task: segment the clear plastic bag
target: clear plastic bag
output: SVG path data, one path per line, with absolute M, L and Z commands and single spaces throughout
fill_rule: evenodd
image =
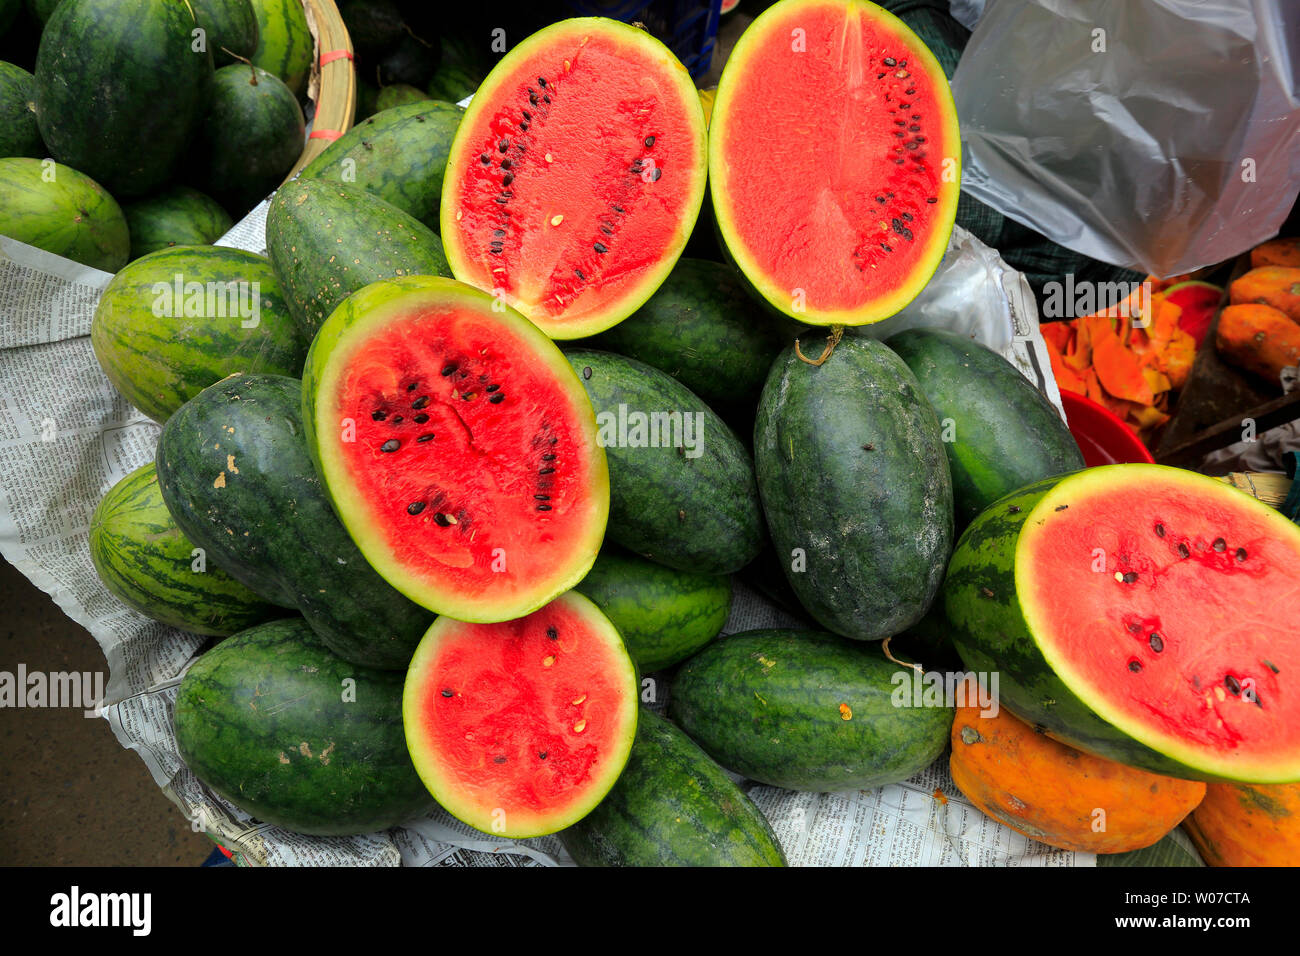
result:
M 1276 234 L 1300 190 L 1300 2 L 1272 0 L 996 0 L 986 6 L 951 82 L 963 135 L 963 189 L 1013 219 L 1084 255 L 1161 276 L 1180 274 L 1231 257 Z

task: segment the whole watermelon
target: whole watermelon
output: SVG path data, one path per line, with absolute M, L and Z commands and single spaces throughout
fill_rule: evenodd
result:
M 148 194 L 168 180 L 189 141 L 209 94 L 213 69 L 210 54 L 193 50 L 194 15 L 186 0 L 63 0 L 51 15 L 42 35 L 35 68 L 37 120 L 42 138 L 55 159 L 87 174 L 120 199 Z

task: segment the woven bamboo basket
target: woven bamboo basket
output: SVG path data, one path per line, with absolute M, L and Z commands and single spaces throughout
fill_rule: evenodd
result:
M 316 56 L 309 85 L 309 94 L 316 104 L 315 119 L 303 152 L 286 178 L 290 180 L 308 163 L 351 127 L 355 111 L 356 83 L 351 40 L 334 0 L 303 0 L 308 24 L 316 41 Z

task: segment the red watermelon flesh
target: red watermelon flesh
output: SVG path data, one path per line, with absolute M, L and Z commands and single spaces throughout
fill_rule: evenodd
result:
M 926 46 L 897 18 L 866 0 L 784 0 L 762 13 L 741 37 L 721 77 L 711 118 L 709 169 L 714 210 L 722 239 L 744 276 L 772 306 L 805 323 L 858 325 L 880 321 L 903 308 L 928 282 L 947 248 L 959 193 L 960 140 L 956 113 L 943 71 Z
M 1294 680 L 1300 673 L 1300 645 L 1295 636 L 1300 614 L 1300 532 L 1280 515 L 1232 491 L 1207 496 L 1205 479 L 1172 469 L 1151 469 L 1134 475 L 1133 494 L 1117 509 L 1113 497 L 1121 489 L 1098 473 L 1093 491 L 1086 480 L 1061 483 L 1037 508 L 1042 528 L 1024 536 L 1015 562 L 1025 618 L 1053 669 L 1104 718 L 1160 752 L 1216 775 L 1263 779 L 1300 775 L 1300 697 Z
M 706 131 L 702 105 L 687 72 L 666 47 L 647 33 L 612 20 L 581 18 L 562 21 L 526 39 L 506 55 L 479 88 L 462 120 L 449 157 L 442 195 L 441 230 L 448 259 L 455 277 L 499 296 L 554 338 L 570 339 L 600 332 L 630 315 L 659 287 L 686 245 L 703 199 L 706 174 Z
M 552 342 L 520 315 L 463 283 L 432 277 L 408 277 L 369 285 L 348 298 L 322 327 L 312 346 L 304 374 L 305 415 L 318 468 L 341 519 L 369 563 L 397 589 L 428 609 L 463 620 L 500 621 L 527 614 L 577 583 L 591 567 L 602 539 L 609 508 L 608 472 L 591 405 L 571 366 Z
M 1187 281 L 1173 286 L 1165 291 L 1166 300 L 1179 307 L 1181 311 L 1178 321 L 1179 328 L 1191 335 L 1198 349 L 1207 333 L 1222 300 L 1223 289 L 1212 284 L 1199 281 Z
M 480 830 L 512 837 L 536 836 L 565 828 L 589 813 L 613 785 L 626 762 L 636 727 L 638 685 L 635 671 L 615 628 L 591 601 L 571 592 L 524 618 L 497 624 L 467 624 L 440 617 L 414 654 L 408 673 L 403 705 L 408 748 L 417 771 L 436 800 L 455 817 Z

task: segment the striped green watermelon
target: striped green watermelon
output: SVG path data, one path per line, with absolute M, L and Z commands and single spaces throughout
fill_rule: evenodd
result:
M 162 192 L 124 206 L 131 242 L 131 258 L 135 259 L 164 248 L 212 244 L 229 230 L 233 224 L 230 216 L 216 200 L 196 190 L 182 186 L 174 186 Z
M 115 272 L 128 262 L 130 245 L 127 221 L 118 203 L 98 182 L 70 167 L 33 158 L 0 158 L 0 234 L 107 272 Z
M 149 462 L 119 480 L 102 499 L 91 518 L 90 555 L 102 582 L 115 597 L 154 620 L 198 634 L 225 636 L 286 613 L 263 600 L 220 569 L 207 563 L 207 556 L 183 534 L 166 508 L 157 479 L 155 463 Z
M 258 46 L 258 23 L 250 0 L 189 0 L 199 23 L 205 30 L 208 46 L 216 66 L 222 66 L 235 62 L 236 57 L 245 59 L 253 56 Z
M 1088 469 L 1030 484 L 990 506 L 963 533 L 948 568 L 943 594 L 953 640 L 968 669 L 999 673 L 1001 702 L 1017 716 L 1073 747 L 1162 775 L 1281 784 L 1300 780 L 1300 646 L 1293 626 L 1300 616 L 1300 529 L 1266 505 L 1211 478 L 1159 465 L 1125 464 Z
M 308 80 L 314 60 L 314 40 L 307 23 L 302 0 L 251 0 L 258 27 L 258 40 L 256 49 L 251 58 L 253 64 L 280 78 L 300 98 L 305 94 Z
M 360 122 L 303 168 L 300 178 L 314 178 L 354 185 L 396 207 L 436 231 L 438 224 L 439 204 L 447 158 L 463 111 L 452 104 L 427 100 L 382 111 Z
M 730 577 L 675 570 L 607 545 L 576 589 L 589 598 L 614 622 L 634 662 L 642 673 L 668 668 L 690 656 L 717 636 L 728 619 L 733 595 Z
M 32 75 L 20 67 L 8 62 L 0 62 L 0 156 L 9 157 L 23 156 L 41 158 L 45 152 L 38 128 L 34 106 L 35 94 L 35 81 Z
M 106 287 L 97 306 L 91 329 L 92 346 L 107 376 L 135 407 L 160 423 L 201 390 L 235 372 L 252 372 L 296 376 L 301 372 L 308 344 L 292 321 L 278 282 L 267 259 L 245 250 L 212 246 L 184 246 L 160 250 L 128 264 Z

